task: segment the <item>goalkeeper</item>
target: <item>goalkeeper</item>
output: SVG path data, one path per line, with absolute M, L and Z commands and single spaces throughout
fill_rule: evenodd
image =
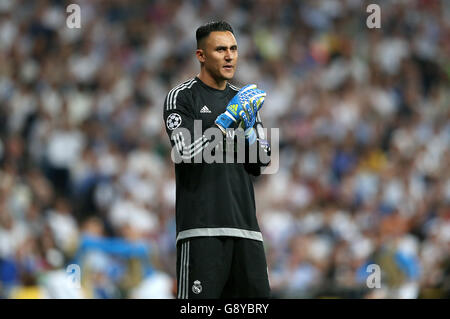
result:
M 227 23 L 222 21 L 209 23 L 198 28 L 196 32 L 197 46 L 196 57 L 200 63 L 200 74 L 168 91 L 164 104 L 164 121 L 173 149 L 184 161 L 175 163 L 176 193 L 177 298 L 268 298 L 270 294 L 267 266 L 262 237 L 256 217 L 255 199 L 251 175 L 259 176 L 263 168 L 269 164 L 268 160 L 262 161 L 261 156 L 270 159 L 270 147 L 263 134 L 261 119 L 258 112 L 263 105 L 266 94 L 252 83 L 240 89 L 227 82 L 234 77 L 238 58 L 238 50 L 232 27 Z M 247 155 L 244 162 L 199 162 L 190 160 L 209 151 L 214 142 L 220 141 L 223 148 L 215 147 L 212 151 L 224 148 L 228 129 L 240 127 L 244 130 L 246 155 L 252 148 L 257 150 L 257 161 L 250 161 Z M 205 130 L 215 128 L 220 139 L 215 140 L 205 135 Z M 202 136 L 194 139 L 194 125 L 201 123 Z

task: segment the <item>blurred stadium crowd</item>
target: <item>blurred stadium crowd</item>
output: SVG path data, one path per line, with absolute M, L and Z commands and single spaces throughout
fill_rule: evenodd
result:
M 291 1 L 280 0 L 100 1 L 76 0 L 81 8 L 81 29 L 70 29 L 65 26 L 69 1 L 27 1 L 1 0 L 0 5 L 0 298 L 174 298 L 175 289 L 175 183 L 169 143 L 162 119 L 163 100 L 170 89 L 200 71 L 195 56 L 195 28 L 206 22 L 223 18 L 233 26 L 238 42 L 240 61 L 234 82 L 235 86 L 255 82 L 268 93 L 262 115 L 266 128 L 280 128 L 279 172 L 255 179 L 257 209 L 267 251 L 271 286 L 275 298 L 446 298 L 450 297 L 450 2 L 441 0 L 370 1 L 381 6 L 381 29 L 366 28 L 366 2 L 357 0 Z M 381 266 L 381 289 L 369 289 L 366 284 L 368 264 Z M 68 286 L 66 265 L 79 264 L 81 271 L 81 290 Z

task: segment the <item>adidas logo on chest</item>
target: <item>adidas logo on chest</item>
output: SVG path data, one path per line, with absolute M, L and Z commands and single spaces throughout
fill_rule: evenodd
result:
M 211 113 L 211 110 L 205 105 L 201 108 L 200 113 Z

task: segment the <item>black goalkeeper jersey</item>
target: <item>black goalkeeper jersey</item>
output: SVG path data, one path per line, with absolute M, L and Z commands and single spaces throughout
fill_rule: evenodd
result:
M 262 241 L 262 236 L 257 222 L 254 191 L 250 175 L 259 176 L 262 166 L 266 166 L 259 161 L 255 163 L 220 163 L 216 162 L 210 163 L 203 161 L 199 163 L 193 161 L 189 163 L 183 162 L 175 163 L 176 187 L 176 223 L 177 241 L 182 239 L 203 236 L 229 236 L 247 238 Z M 197 76 L 175 87 L 167 94 L 164 104 L 164 123 L 173 149 L 182 154 L 184 159 L 191 158 L 206 150 L 210 141 L 204 134 L 194 140 L 194 120 L 201 120 L 202 133 L 209 128 L 216 127 L 214 122 L 218 115 L 224 112 L 228 103 L 240 89 L 228 83 L 224 91 L 207 86 Z M 182 133 L 177 133 L 177 128 L 183 128 L 189 131 L 192 139 L 185 138 Z M 270 149 L 262 147 L 260 132 L 255 146 L 270 153 Z M 259 115 L 257 125 L 261 125 Z

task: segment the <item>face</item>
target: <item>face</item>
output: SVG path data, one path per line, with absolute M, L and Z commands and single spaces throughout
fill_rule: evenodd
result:
M 211 32 L 207 38 L 203 40 L 202 48 L 197 50 L 196 55 L 199 60 L 203 65 L 205 69 L 214 79 L 221 80 L 228 80 L 233 78 L 237 64 L 238 54 L 236 39 L 232 33 L 228 31 L 214 31 L 216 32 Z

